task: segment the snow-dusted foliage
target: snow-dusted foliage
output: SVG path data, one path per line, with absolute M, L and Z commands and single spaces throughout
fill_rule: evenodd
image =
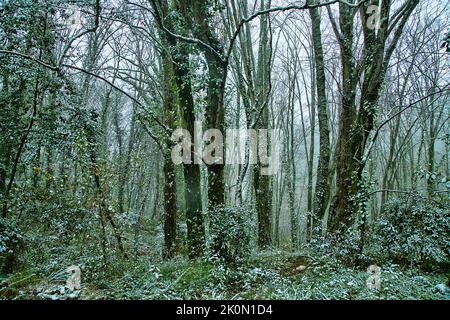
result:
M 393 200 L 386 205 L 381 216 L 377 220 L 371 229 L 370 237 L 367 241 L 366 254 L 371 257 L 376 261 L 393 262 L 411 266 L 427 268 L 436 267 L 440 265 L 448 265 L 450 261 L 450 244 L 448 234 L 450 227 L 450 208 L 447 203 L 441 203 L 415 195 L 410 195 L 400 199 Z
M 217 208 L 210 213 L 210 247 L 213 255 L 223 260 L 228 263 L 235 263 L 247 257 L 251 252 L 251 229 L 250 227 L 251 211 L 244 207 L 234 207 L 230 208 Z
M 0 218 L 0 274 L 11 272 L 16 265 L 17 261 L 17 256 L 23 248 L 24 242 L 24 236 L 15 223 L 7 221 L 4 219 Z

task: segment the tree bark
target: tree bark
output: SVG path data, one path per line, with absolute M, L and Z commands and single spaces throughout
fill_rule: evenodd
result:
M 315 192 L 313 208 L 314 212 L 312 216 L 313 221 L 312 226 L 318 236 L 321 234 L 322 221 L 324 217 L 327 203 L 329 198 L 330 188 L 328 184 L 331 148 L 330 145 L 330 132 L 328 116 L 328 108 L 326 92 L 326 82 L 324 56 L 322 43 L 321 22 L 319 8 L 310 9 L 310 13 L 312 24 L 312 36 L 314 51 L 315 64 L 316 82 L 317 100 L 319 127 L 319 135 L 320 143 Z
M 205 227 L 202 209 L 201 182 L 200 165 L 192 163 L 183 165 L 185 184 L 185 191 L 187 234 L 187 244 L 188 254 L 191 259 L 199 258 L 203 253 L 205 246 Z M 183 126 L 194 138 L 195 124 L 195 108 L 191 85 L 191 76 L 187 44 L 180 42 L 164 30 L 160 30 L 164 33 L 164 37 L 168 44 L 171 57 L 174 74 L 175 86 L 178 97 L 179 107 L 182 119 Z M 153 8 L 156 12 L 159 25 L 173 30 L 175 23 L 169 15 L 169 6 L 167 0 L 152 1 Z M 176 1 L 175 5 L 178 12 L 183 15 L 183 3 Z M 183 21 L 179 27 L 183 29 L 187 35 L 188 29 L 187 21 Z M 191 146 L 190 154 L 194 155 L 194 146 Z

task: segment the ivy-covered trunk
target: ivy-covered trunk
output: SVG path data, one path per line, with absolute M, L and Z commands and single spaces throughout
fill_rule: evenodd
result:
M 222 133 L 223 139 L 222 143 L 217 144 L 219 149 L 223 150 L 226 137 L 225 133 L 225 118 L 224 99 L 225 89 L 223 81 L 227 71 L 227 65 L 223 62 L 224 49 L 212 24 L 212 15 L 210 9 L 215 4 L 210 0 L 195 0 L 184 3 L 182 11 L 184 15 L 185 20 L 191 27 L 193 34 L 207 45 L 200 45 L 199 48 L 204 54 L 208 68 L 207 96 L 206 111 L 205 109 L 206 121 L 205 125 L 207 129 L 214 129 L 218 130 Z M 208 176 L 208 193 L 209 209 L 213 210 L 217 207 L 223 206 L 225 202 L 225 183 L 224 179 L 225 159 L 223 154 L 222 160 L 207 166 Z
M 164 162 L 163 168 L 164 180 L 164 239 L 163 258 L 168 259 L 174 258 L 175 250 L 177 231 L 177 209 L 176 198 L 177 192 L 176 183 L 175 166 L 171 157 L 171 152 L 173 143 L 166 137 L 166 143 L 162 145 L 166 149 L 162 150 Z M 177 105 L 176 92 L 173 91 L 174 85 L 174 76 L 172 63 L 170 57 L 165 53 L 162 58 L 162 63 L 161 67 L 163 71 L 163 111 L 165 123 L 169 128 L 174 128 L 177 116 L 178 116 Z
M 194 137 L 195 127 L 195 108 L 191 84 L 191 79 L 192 75 L 190 71 L 188 44 L 178 40 L 172 33 L 176 26 L 177 32 L 185 35 L 189 32 L 185 19 L 177 20 L 169 16 L 169 12 L 174 10 L 183 13 L 181 7 L 183 3 L 176 1 L 171 5 L 175 6 L 171 9 L 167 0 L 155 0 L 151 2 L 156 14 L 158 24 L 160 28 L 160 34 L 167 44 L 174 76 L 173 90 L 177 93 L 177 96 L 182 123 L 183 128 L 189 132 L 192 138 Z M 202 209 L 200 165 L 193 163 L 183 164 L 185 187 L 186 222 L 187 226 L 187 248 L 188 254 L 191 259 L 198 258 L 203 254 L 205 246 L 205 227 Z M 194 146 L 192 144 L 189 154 L 194 155 Z M 166 170 L 170 166 L 166 163 Z M 169 225 L 172 222 L 167 221 Z
M 222 81 L 225 72 L 223 63 L 213 53 L 207 52 L 205 54 L 208 66 L 208 80 L 207 99 L 206 122 L 207 129 L 217 129 L 223 134 L 223 140 L 219 147 L 223 150 L 226 137 L 225 133 L 224 116 L 225 112 L 223 102 L 223 98 L 224 94 L 222 86 Z M 225 159 L 223 156 L 221 163 L 215 163 L 207 166 L 208 174 L 208 192 L 209 208 L 213 209 L 224 205 L 225 201 L 224 173 L 225 165 Z
M 418 0 L 412 0 L 406 3 L 398 18 L 391 25 L 389 20 L 391 7 L 391 1 L 384 1 L 380 4 L 379 13 L 379 22 L 374 25 L 370 24 L 371 15 L 364 6 L 360 8 L 351 8 L 340 2 L 339 6 L 340 32 L 334 24 L 334 30 L 340 43 L 342 71 L 342 87 L 341 106 L 339 124 L 339 135 L 336 159 L 336 184 L 337 192 L 330 218 L 329 231 L 342 234 L 353 225 L 358 207 L 358 200 L 365 191 L 361 189 L 363 172 L 368 159 L 366 152 L 367 143 L 375 125 L 375 120 L 378 115 L 378 100 L 383 88 L 384 81 L 391 56 L 397 45 L 406 23 L 419 2 Z M 362 58 L 355 62 L 353 56 L 356 49 L 354 42 L 354 19 L 358 9 L 364 38 Z M 359 103 L 356 98 L 356 91 L 361 90 Z M 391 32 L 393 33 L 392 41 L 388 45 L 387 41 Z
M 183 165 L 185 184 L 186 218 L 187 222 L 187 239 L 188 253 L 190 258 L 195 258 L 199 257 L 203 254 L 205 243 L 205 227 L 202 209 L 201 184 L 201 180 L 200 165 L 197 164 L 193 163 Z M 179 49 L 182 45 L 175 49 L 173 53 L 175 76 L 182 118 L 183 128 L 187 130 L 193 138 L 195 129 L 195 116 L 194 103 L 191 86 L 189 64 L 189 57 L 187 53 L 183 48 Z M 194 145 L 191 146 L 190 154 L 194 155 Z

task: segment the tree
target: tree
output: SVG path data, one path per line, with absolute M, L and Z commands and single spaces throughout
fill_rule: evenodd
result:
M 193 138 L 195 127 L 195 108 L 191 85 L 191 74 L 190 70 L 188 46 L 173 36 L 169 28 L 175 28 L 175 23 L 168 15 L 168 3 L 165 1 L 157 2 L 152 0 L 152 5 L 155 12 L 155 16 L 169 46 L 168 50 L 171 55 L 176 91 L 178 95 L 179 106 L 181 114 L 183 126 L 190 134 Z M 186 189 L 185 188 L 186 215 L 188 231 L 187 239 L 189 256 L 194 259 L 203 255 L 205 236 L 205 230 L 201 199 L 200 168 L 198 164 L 192 162 L 188 164 L 184 164 L 184 174 Z M 177 27 L 187 33 L 185 22 L 181 21 Z M 194 146 L 191 146 L 191 150 L 190 155 L 194 154 Z M 180 3 L 174 3 L 175 9 Z
M 312 39 L 314 51 L 316 82 L 316 87 L 312 90 L 317 90 L 319 130 L 320 140 L 320 147 L 316 181 L 315 195 L 314 200 L 313 229 L 321 229 L 322 220 L 323 220 L 330 191 L 328 184 L 329 178 L 330 154 L 331 154 L 329 121 L 328 116 L 328 106 L 326 92 L 326 85 L 324 57 L 322 41 L 320 8 L 313 8 L 309 10 L 312 24 Z
M 330 219 L 330 231 L 342 233 L 354 222 L 357 205 L 355 201 L 367 159 L 363 158 L 368 139 L 374 128 L 376 118 L 378 111 L 378 100 L 383 87 L 389 62 L 401 36 L 406 23 L 419 2 L 418 0 L 407 0 L 392 13 L 392 1 L 371 1 L 370 4 L 379 6 L 379 28 L 369 24 L 369 20 L 373 18 L 370 11 L 366 11 L 367 7 L 361 6 L 360 8 L 350 7 L 343 3 L 339 3 L 339 27 L 329 8 L 328 11 L 334 31 L 338 40 L 341 52 L 342 78 L 342 88 L 339 127 L 339 137 L 336 161 L 337 183 L 337 191 Z M 356 50 L 355 41 L 355 17 L 358 11 L 360 18 L 359 26 L 362 30 L 364 40 L 362 46 L 362 57 L 355 63 Z M 360 97 L 356 96 L 360 89 Z

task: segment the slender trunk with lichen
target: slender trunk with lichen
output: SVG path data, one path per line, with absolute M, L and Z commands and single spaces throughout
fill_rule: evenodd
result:
M 269 97 L 271 89 L 271 68 L 272 47 L 271 43 L 272 39 L 270 32 L 270 17 L 266 15 L 261 17 L 260 28 L 260 36 L 257 71 L 255 83 L 257 95 L 255 109 L 259 111 L 255 115 L 255 129 L 269 129 L 269 106 L 270 104 Z M 256 203 L 256 207 L 258 218 L 258 246 L 263 249 L 272 245 L 271 228 L 271 217 L 272 199 L 271 180 L 270 176 L 261 174 L 261 164 L 258 160 L 258 164 L 254 166 L 254 176 L 253 174 Z M 260 9 L 263 10 L 270 7 L 271 1 L 261 1 L 261 5 Z M 271 143 L 268 135 L 265 140 Z M 261 109 L 262 113 L 258 114 Z
M 315 80 L 316 88 L 312 88 L 317 91 L 317 103 L 319 126 L 319 154 L 317 172 L 315 192 L 313 208 L 314 211 L 312 217 L 313 221 L 312 225 L 314 232 L 320 235 L 320 231 L 329 196 L 330 188 L 328 184 L 330 159 L 330 130 L 329 126 L 326 87 L 324 55 L 322 43 L 321 22 L 320 13 L 318 8 L 310 9 L 310 13 L 312 24 L 312 38 L 314 51 L 316 82 Z

